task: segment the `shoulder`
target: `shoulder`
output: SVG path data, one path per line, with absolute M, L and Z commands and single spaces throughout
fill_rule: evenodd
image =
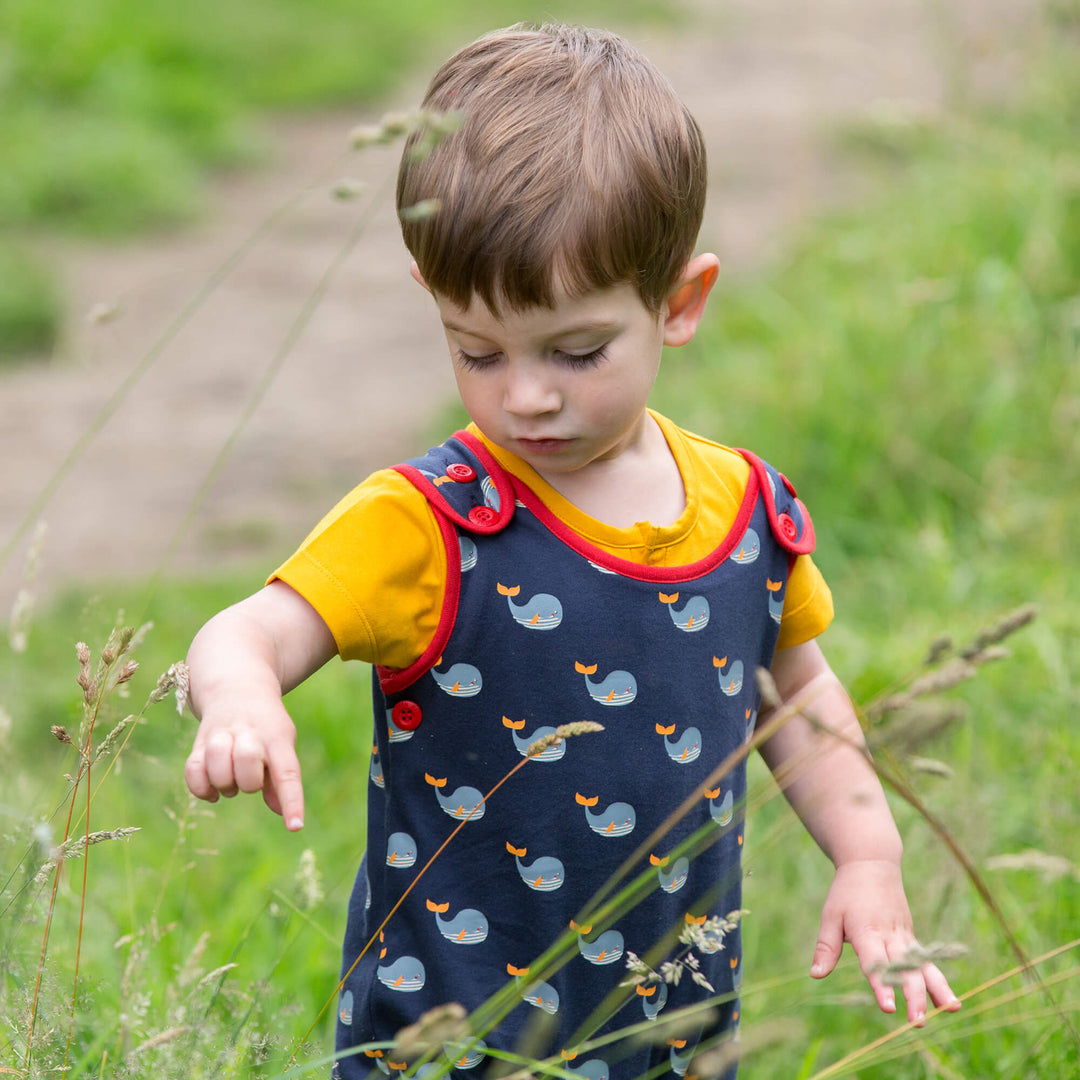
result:
M 396 665 L 415 648 L 413 627 L 430 621 L 430 611 L 437 613 L 441 603 L 446 557 L 441 535 L 425 496 L 400 474 L 390 468 L 373 474 L 342 498 L 308 535 L 293 554 L 270 576 L 291 585 L 317 610 L 332 631 L 343 657 Z

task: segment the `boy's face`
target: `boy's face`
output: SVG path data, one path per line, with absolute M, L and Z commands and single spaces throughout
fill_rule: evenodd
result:
M 646 423 L 646 402 L 657 374 L 665 335 L 664 311 L 658 317 L 647 309 L 631 285 L 619 285 L 574 298 L 560 292 L 556 306 L 494 315 L 477 296 L 466 310 L 436 294 L 462 401 L 469 415 L 488 439 L 522 458 L 542 476 L 573 472 L 616 457 L 640 440 Z

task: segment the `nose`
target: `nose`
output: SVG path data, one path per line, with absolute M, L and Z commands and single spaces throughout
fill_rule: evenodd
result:
M 510 360 L 506 366 L 503 394 L 503 408 L 509 414 L 525 417 L 544 415 L 559 411 L 562 403 L 562 397 L 548 365 L 538 362 Z

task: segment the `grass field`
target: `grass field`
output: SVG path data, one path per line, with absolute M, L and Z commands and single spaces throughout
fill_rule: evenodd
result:
M 960 647 L 1009 610 L 1034 602 L 1038 617 L 1007 640 L 1009 654 L 940 696 L 964 713 L 936 735 L 880 753 L 926 812 L 893 797 L 905 840 L 908 890 L 923 940 L 963 944 L 966 954 L 944 964 L 965 1009 L 875 1045 L 903 1025 L 876 1012 L 851 961 L 821 984 L 806 975 L 830 870 L 754 762 L 747 853 L 743 1076 L 796 1078 L 1069 1078 L 1080 1073 L 1078 930 L 1080 919 L 1076 778 L 1080 754 L 1080 585 L 1075 556 L 1080 510 L 1080 81 L 1072 63 L 1080 22 L 1075 5 L 1059 4 L 1044 46 L 1032 60 L 1027 96 L 1011 110 L 867 126 L 844 137 L 890 176 L 870 204 L 816 224 L 769 275 L 726 288 L 694 344 L 668 356 L 655 404 L 686 425 L 755 450 L 783 467 L 816 517 L 819 561 L 834 591 L 839 617 L 822 644 L 859 704 L 871 707 L 920 672 L 930 643 L 945 633 Z M 288 699 L 299 728 L 309 803 L 306 830 L 293 838 L 253 799 L 206 807 L 189 801 L 180 775 L 195 724 L 165 701 L 146 710 L 119 754 L 101 760 L 71 798 L 77 754 L 48 733 L 53 724 L 76 734 L 85 716 L 74 643 L 85 639 L 98 651 L 121 606 L 127 623 L 155 622 L 136 652 L 143 668 L 107 697 L 97 731 L 135 712 L 208 614 L 248 591 L 261 569 L 243 579 L 177 582 L 146 606 L 139 587 L 87 586 L 30 622 L 24 651 L 4 647 L 0 666 L 0 748 L 8 762 L 0 794 L 0 1073 L 44 1077 L 67 1059 L 72 1077 L 281 1077 L 291 1057 L 313 1063 L 328 1051 L 330 1022 L 319 1010 L 334 994 L 344 909 L 361 849 L 370 718 L 365 668 L 334 663 Z M 66 829 L 79 836 L 89 786 L 92 830 L 141 829 L 93 847 L 89 860 L 67 859 L 51 910 L 52 877 L 33 879 Z M 1026 975 L 1012 974 L 1018 949 L 1031 959 L 1069 945 Z M 970 861 L 978 886 L 929 820 L 943 826 Z M 27 1031 L 41 965 L 29 1071 Z M 72 1003 L 79 924 L 83 927 L 73 1022 Z M 50 909 L 47 962 L 38 965 Z

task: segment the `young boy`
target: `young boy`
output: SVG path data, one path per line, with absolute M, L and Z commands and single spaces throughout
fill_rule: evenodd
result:
M 515 1050 L 529 1020 L 546 1020 L 528 1050 L 590 1077 L 636 1077 L 657 1066 L 684 1074 L 692 1054 L 735 1034 L 741 969 L 738 927 L 725 918 L 739 909 L 744 769 L 713 773 L 767 719 L 753 673 L 767 666 L 784 701 L 802 701 L 804 710 L 760 747 L 790 800 L 836 868 L 811 966 L 814 977 L 828 975 L 849 940 L 883 1010 L 896 1009 L 880 966 L 901 959 L 915 942 L 900 873 L 901 842 L 875 774 L 863 755 L 859 722 L 814 639 L 832 619 L 831 596 L 813 563 L 811 519 L 783 477 L 755 457 L 691 435 L 645 407 L 663 349 L 692 339 L 719 269 L 714 254 L 693 255 L 706 189 L 700 130 L 660 74 L 619 37 L 567 26 L 496 31 L 458 52 L 434 76 L 424 108 L 462 113 L 464 125 L 426 157 L 404 151 L 398 186 L 398 210 L 437 199 L 436 214 L 402 217 L 414 278 L 431 293 L 444 327 L 469 429 L 410 463 L 372 475 L 331 512 L 263 590 L 211 619 L 190 648 L 191 701 L 202 721 L 185 772 L 191 792 L 204 799 L 260 790 L 291 831 L 303 826 L 303 799 L 293 724 L 280 698 L 336 654 L 377 664 L 376 737 L 368 787 L 368 844 L 349 910 L 338 1021 L 338 1076 L 415 1067 L 386 1049 L 350 1050 L 394 1035 L 432 1006 L 456 1000 L 472 1012 L 510 981 L 517 994 L 470 1047 L 447 1046 L 441 1069 L 472 1070 L 490 1049 Z M 704 977 L 620 988 L 630 951 L 659 967 L 687 953 L 676 937 L 689 926 L 702 926 L 693 949 Z M 902 976 L 909 1020 L 921 1025 L 927 1004 L 960 1007 L 944 976 L 931 963 Z M 609 1041 L 577 1055 L 587 1039 L 690 1007 L 677 1039 Z M 590 900 L 644 841 L 627 881 L 637 880 L 636 905 L 606 911 Z M 599 721 L 602 731 L 551 741 L 488 800 L 483 796 L 558 724 Z M 578 947 L 556 970 L 535 961 L 572 926 Z M 464 826 L 378 932 L 418 872 L 461 822 Z M 656 830 L 692 795 L 692 808 L 666 833 Z

